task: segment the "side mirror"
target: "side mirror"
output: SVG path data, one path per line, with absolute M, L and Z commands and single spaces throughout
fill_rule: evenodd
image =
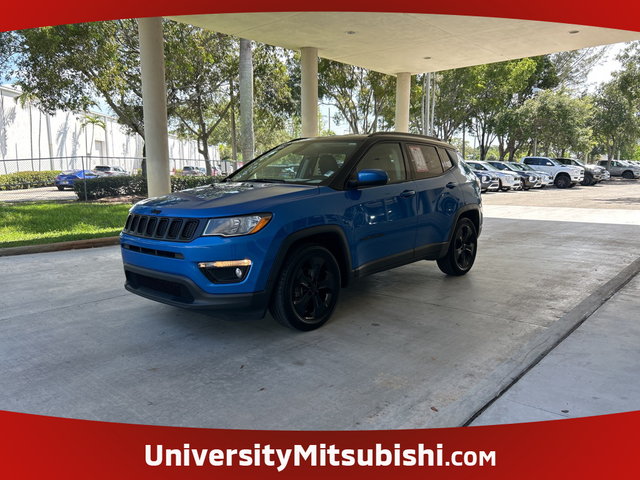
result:
M 348 186 L 354 188 L 372 186 L 386 185 L 389 180 L 388 174 L 384 170 L 378 169 L 367 169 L 357 172 L 357 178 L 349 180 Z

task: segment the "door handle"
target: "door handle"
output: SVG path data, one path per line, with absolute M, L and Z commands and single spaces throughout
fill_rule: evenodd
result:
M 459 184 L 456 182 L 450 182 L 446 184 L 446 186 L 447 188 L 452 189 L 458 186 Z
M 401 193 L 400 192 L 400 197 L 404 198 L 408 198 L 415 195 L 417 193 L 413 190 L 406 190 Z

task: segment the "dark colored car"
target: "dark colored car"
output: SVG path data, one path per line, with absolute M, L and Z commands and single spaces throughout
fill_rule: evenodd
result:
M 513 172 L 519 175 L 522 181 L 522 185 L 524 190 L 528 190 L 540 186 L 541 184 L 540 176 L 535 172 L 525 172 L 519 169 L 509 162 L 495 161 L 489 161 L 490 164 L 499 169 L 503 171 L 508 171 Z
M 68 170 L 70 171 L 65 171 L 56 176 L 54 180 L 55 185 L 59 190 L 63 190 L 66 188 L 73 188 L 74 180 L 85 179 L 83 178 L 90 179 L 96 178 L 100 175 L 94 171 L 88 170 Z
M 293 140 L 277 147 L 250 162 L 219 183 L 145 200 L 133 206 L 120 238 L 127 290 L 163 303 L 225 317 L 264 317 L 268 308 L 277 321 L 290 328 L 305 331 L 321 327 L 336 309 L 340 289 L 358 281 L 361 277 L 422 260 L 435 260 L 444 273 L 455 276 L 467 274 L 474 262 L 482 223 L 481 197 L 475 176 L 460 161 L 454 147 L 427 136 L 395 133 L 367 134 Z

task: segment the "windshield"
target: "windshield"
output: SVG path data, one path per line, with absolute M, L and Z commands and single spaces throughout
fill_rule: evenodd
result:
M 528 165 L 529 164 L 519 163 L 514 163 L 513 166 L 516 169 L 522 171 L 534 171 L 534 168 Z
M 357 141 L 331 141 L 311 139 L 306 139 L 293 142 L 276 148 L 259 157 L 228 177 L 225 181 L 230 182 L 245 182 L 249 181 L 325 185 L 340 169 L 346 160 L 361 143 Z
M 499 171 L 501 170 L 488 163 L 472 162 L 468 162 L 472 167 L 478 170 L 485 171 Z
M 511 163 L 506 162 L 501 165 L 503 165 L 508 169 L 512 171 L 519 171 L 519 169 Z

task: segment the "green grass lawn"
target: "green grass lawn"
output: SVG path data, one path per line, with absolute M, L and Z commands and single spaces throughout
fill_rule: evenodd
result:
M 53 243 L 76 240 L 114 236 L 118 235 L 125 223 L 131 204 L 75 203 L 49 203 L 40 202 L 32 203 L 5 205 L 0 205 L 0 248 Z

